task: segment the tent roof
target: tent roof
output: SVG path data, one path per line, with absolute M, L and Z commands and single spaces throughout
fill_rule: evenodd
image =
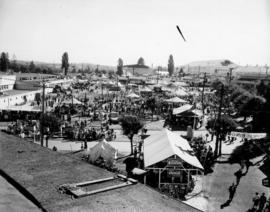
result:
M 189 94 L 185 91 L 183 89 L 179 89 L 175 91 L 175 95 L 180 96 L 188 96 Z
M 94 146 L 91 148 L 90 148 L 88 152 L 91 153 L 91 151 L 98 150 L 96 149 L 101 149 L 105 150 L 106 148 L 113 151 L 118 151 L 113 147 L 104 139 L 103 140 L 99 142 Z
M 149 88 L 147 87 L 143 87 L 145 88 L 140 89 L 140 92 L 151 92 L 153 91 Z
M 184 105 L 180 107 L 173 109 L 173 115 L 177 115 L 192 109 L 193 106 L 189 104 L 185 104 L 187 105 Z
M 184 161 L 189 164 L 200 169 L 204 169 L 203 168 L 197 157 L 189 153 L 194 150 L 190 147 L 190 146 L 187 140 L 183 138 L 175 133 L 172 132 L 167 129 L 165 129 L 152 135 L 145 139 L 144 144 L 144 157 L 145 167 L 148 167 L 152 165 L 162 161 L 170 157 L 175 155 L 177 156 Z
M 72 104 L 72 99 L 67 99 L 63 101 L 62 104 Z M 75 98 L 73 98 L 73 104 L 82 104 L 82 102 L 81 102 Z
M 166 102 L 175 103 L 184 103 L 188 102 L 184 100 L 179 98 L 180 97 L 176 97 L 172 98 L 165 100 Z
M 139 98 L 140 96 L 134 93 L 132 93 L 126 96 L 129 98 Z

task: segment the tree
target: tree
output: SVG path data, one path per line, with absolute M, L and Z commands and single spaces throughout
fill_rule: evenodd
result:
M 9 61 L 8 54 L 4 52 L 1 53 L 0 62 L 0 70 L 4 72 L 7 72 L 9 64 Z
M 152 116 L 152 121 L 153 119 L 154 112 L 156 108 L 156 101 L 154 97 L 150 97 L 152 98 L 148 98 L 145 103 L 145 104 L 147 107 L 148 108 L 151 110 Z
M 35 71 L 35 65 L 33 61 L 31 61 L 29 65 L 29 69 L 30 73 L 36 72 Z
M 185 76 L 185 74 L 183 68 L 181 67 L 179 71 L 179 77 L 181 77 Z
M 240 106 L 240 114 L 246 117 L 246 116 L 253 115 L 261 111 L 262 111 L 263 108 L 266 101 L 263 97 L 255 96 L 247 100 L 244 104 Z
M 173 57 L 171 54 L 169 57 L 168 64 L 168 68 L 169 76 L 172 76 L 174 72 L 174 62 Z
M 128 115 L 127 116 L 123 116 L 120 120 L 121 126 L 122 126 L 123 134 L 127 136 L 130 140 L 131 146 L 131 155 L 133 155 L 133 136 L 139 132 L 139 130 L 143 128 L 143 124 L 136 116 L 132 116 Z
M 226 115 L 222 115 L 220 121 L 219 121 L 215 119 L 210 119 L 207 123 L 206 128 L 207 130 L 211 129 L 215 134 L 220 129 L 221 137 L 225 137 L 225 136 L 227 133 L 232 131 L 236 129 L 238 125 L 236 123 L 232 118 Z
M 44 120 L 43 124 L 44 128 L 48 127 L 50 131 L 51 134 L 53 134 L 58 131 L 60 130 L 60 126 L 61 124 L 60 119 L 55 116 L 56 115 L 44 114 Z
M 231 64 L 234 64 L 229 60 L 225 60 L 221 62 L 222 67 L 223 66 L 227 66 Z
M 64 69 L 64 74 L 66 77 L 67 73 L 69 66 L 69 59 L 68 54 L 69 53 L 65 52 L 62 57 L 62 64 L 61 68 Z
M 139 65 L 143 65 L 141 66 L 145 65 L 145 62 L 143 58 L 141 56 L 138 60 L 137 64 Z
M 120 57 L 118 60 L 117 70 L 116 74 L 120 76 L 124 75 L 123 74 L 123 61 Z

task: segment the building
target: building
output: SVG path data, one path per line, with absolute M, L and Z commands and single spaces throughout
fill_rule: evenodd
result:
M 164 197 L 164 195 L 151 188 L 139 183 L 133 185 L 98 193 L 80 198 L 71 198 L 70 195 L 63 193 L 59 188 L 61 185 L 69 183 L 76 183 L 95 180 L 103 178 L 107 178 L 115 176 L 116 174 L 92 165 L 75 157 L 75 155 L 61 154 L 33 143 L 25 141 L 17 137 L 0 132 L 0 142 L 2 153 L 2 160 L 0 164 L 0 169 L 15 182 L 18 187 L 19 185 L 24 196 L 27 193 L 31 201 L 44 211 L 127 211 L 173 211 L 198 212 L 201 211 L 180 201 L 175 200 L 169 197 Z M 17 152 L 22 149 L 25 150 L 20 156 L 16 156 Z
M 127 65 L 123 66 L 123 71 L 124 75 L 129 76 L 145 76 L 154 75 L 155 73 L 155 71 L 149 67 L 145 65 L 142 65 L 134 64 L 132 65 Z
M 42 93 L 42 89 L 38 89 L 36 90 L 9 90 L 0 95 L 0 110 L 8 109 L 11 106 L 20 105 L 34 101 L 37 93 Z M 50 88 L 46 88 L 45 90 L 45 94 L 46 94 L 52 91 L 51 90 Z
M 8 75 L 4 73 L 0 73 L 0 92 L 11 90 L 15 87 L 14 86 L 16 80 L 16 76 L 14 75 Z

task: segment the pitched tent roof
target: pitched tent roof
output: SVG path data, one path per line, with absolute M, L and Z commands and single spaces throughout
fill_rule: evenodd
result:
M 134 93 L 132 93 L 126 96 L 129 98 L 139 98 L 140 96 Z
M 147 87 L 143 87 L 145 88 L 140 89 L 140 92 L 151 92 L 153 91 L 149 88 Z
M 187 163 L 197 168 L 202 169 L 204 169 L 203 168 L 197 157 L 191 154 L 193 150 L 190 146 L 187 140 L 183 138 L 175 133 L 172 132 L 167 129 L 158 132 L 153 135 L 150 136 L 144 140 L 144 159 L 145 167 L 148 167 L 164 160 L 170 157 L 175 155 Z
M 72 99 L 67 99 L 63 101 L 62 104 L 72 104 Z M 81 102 L 75 98 L 73 98 L 73 104 L 77 104 L 80 105 L 83 103 Z
M 113 147 L 104 139 L 104 140 L 98 143 L 93 147 L 86 153 L 89 157 L 89 161 L 91 162 L 95 162 L 99 157 L 102 157 L 106 162 L 113 161 L 115 158 L 116 160 L 117 150 Z
M 173 109 L 173 115 L 177 115 L 187 111 L 191 110 L 193 106 L 189 104 L 186 104 L 182 106 L 177 108 Z
M 188 96 L 189 94 L 185 91 L 183 89 L 179 89 L 175 91 L 175 95 L 180 96 Z
M 188 102 L 184 100 L 179 98 L 180 97 L 176 97 L 172 98 L 165 100 L 166 102 L 173 103 L 184 103 Z

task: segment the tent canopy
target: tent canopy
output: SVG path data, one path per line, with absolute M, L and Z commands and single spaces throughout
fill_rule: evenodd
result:
M 116 159 L 117 154 L 117 150 L 113 147 L 104 139 L 104 140 L 100 142 L 90 149 L 87 153 L 87 154 L 89 157 L 89 161 L 93 163 L 94 162 L 99 158 L 102 157 L 105 161 L 105 163 L 110 163 Z
M 179 89 L 175 91 L 175 95 L 180 96 L 188 96 L 189 94 L 185 91 L 183 89 Z
M 180 97 L 176 97 L 172 98 L 165 100 L 166 102 L 173 103 L 184 103 L 188 102 L 184 100 L 179 98 Z
M 143 87 L 145 88 L 140 89 L 140 92 L 151 92 L 153 91 L 149 88 L 147 87 Z
M 82 104 L 82 102 L 81 102 L 75 98 L 72 99 L 74 100 L 70 99 L 67 99 L 62 102 L 62 104 L 72 104 L 72 102 L 73 100 L 73 104 L 83 105 Z
M 173 109 L 173 115 L 178 115 L 187 111 L 191 110 L 193 106 L 189 104 L 186 104 L 182 106 L 177 108 Z
M 126 96 L 129 98 L 139 98 L 140 96 L 134 93 L 132 93 Z
M 155 134 L 150 136 L 144 140 L 144 159 L 145 167 L 148 167 L 164 160 L 170 157 L 175 155 L 179 157 L 180 159 L 193 166 L 200 169 L 203 169 L 203 167 L 197 158 L 197 157 L 192 154 L 193 150 L 190 146 L 187 140 L 183 138 L 175 133 L 172 132 L 167 129 L 165 129 L 161 131 L 156 133 Z

